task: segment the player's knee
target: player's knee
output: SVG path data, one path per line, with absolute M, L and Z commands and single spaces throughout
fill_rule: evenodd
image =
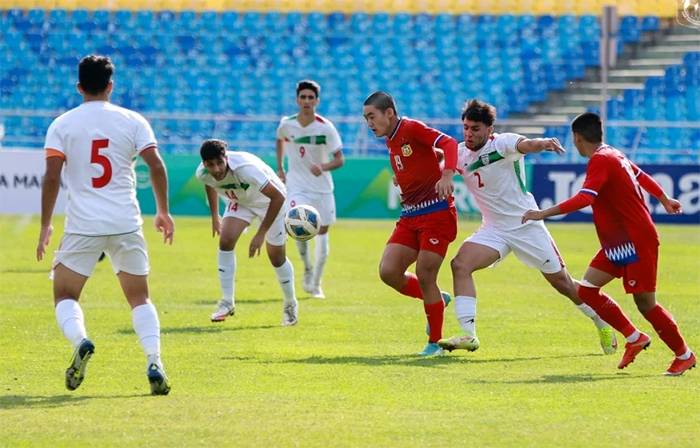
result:
M 273 249 L 268 248 L 268 257 L 272 265 L 276 268 L 282 266 L 286 261 L 286 253 L 283 246 L 271 248 Z
M 395 286 L 400 284 L 403 276 L 403 272 L 399 272 L 396 268 L 387 263 L 380 263 L 379 268 L 379 275 L 381 280 L 386 284 L 390 286 Z
M 571 278 L 567 275 L 560 273 L 557 275 L 548 279 L 551 286 L 555 288 L 560 294 L 567 296 L 574 294 L 575 296 L 577 293 L 577 289 Z
M 417 268 L 416 273 L 420 285 L 422 289 L 434 285 L 437 281 L 437 276 L 439 269 L 439 265 L 437 268 L 431 267 L 423 267 Z
M 450 264 L 453 276 L 457 276 L 461 277 L 466 276 L 470 276 L 474 270 L 472 266 L 465 260 L 458 257 L 456 257 L 451 260 Z
M 235 238 L 232 238 L 221 236 L 219 242 L 219 249 L 223 251 L 230 251 L 234 250 L 235 246 L 236 240 Z
M 652 310 L 656 305 L 655 297 L 645 293 L 641 294 L 634 294 L 634 298 L 635 302 L 637 308 L 640 313 L 645 314 Z

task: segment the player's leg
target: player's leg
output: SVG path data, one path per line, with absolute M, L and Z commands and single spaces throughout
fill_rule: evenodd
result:
M 335 202 L 333 194 L 321 194 L 315 195 L 312 205 L 319 211 L 321 227 L 318 234 L 315 238 L 315 259 L 313 271 L 312 286 L 312 296 L 316 298 L 325 298 L 321 285 L 324 268 L 328 258 L 330 250 L 329 245 L 329 228 L 336 221 L 335 208 Z
M 298 304 L 295 292 L 293 267 L 286 255 L 286 246 L 287 236 L 284 224 L 284 211 L 281 211 L 266 234 L 266 248 L 269 259 L 275 271 L 276 276 L 283 293 L 283 317 L 282 324 L 285 326 L 295 325 L 298 320 Z
M 223 219 L 220 234 L 217 262 L 218 274 L 222 296 L 218 304 L 216 309 L 210 318 L 212 322 L 223 322 L 228 316 L 232 316 L 235 312 L 235 279 L 236 265 L 235 246 L 240 236 L 248 225 L 252 217 L 246 214 L 247 210 L 242 210 L 242 207 L 237 205 L 235 210 L 232 210 L 228 207 Z
M 304 267 L 303 280 L 302 284 L 304 291 L 310 294 L 313 292 L 313 265 L 311 260 L 310 241 L 302 241 L 296 240 L 295 243 Z M 288 191 L 287 202 L 287 209 L 303 204 L 307 204 L 309 200 L 305 195 L 300 192 L 292 191 Z
M 406 218 L 400 218 L 385 247 L 379 265 L 379 275 L 382 281 L 386 284 L 402 294 L 411 297 L 422 299 L 423 297 L 418 280 L 415 274 L 407 272 L 408 267 L 416 261 L 418 256 L 419 243 L 416 231 L 411 226 L 411 220 Z
M 142 232 L 138 231 L 127 235 L 118 235 L 109 237 L 106 250 L 111 260 L 113 269 L 119 280 L 122 291 L 131 308 L 132 316 L 132 324 L 146 358 L 146 373 L 150 386 L 152 395 L 165 395 L 169 393 L 170 387 L 161 359 L 160 334 L 160 324 L 156 308 L 150 299 L 148 283 L 148 274 L 150 270 L 146 245 Z
M 57 323 L 62 332 L 73 348 L 73 354 L 68 368 L 65 373 L 65 384 L 70 391 L 78 388 L 85 378 L 87 364 L 95 350 L 94 344 L 88 339 L 84 321 L 84 315 L 79 302 L 80 295 L 85 284 L 92 272 L 102 251 L 104 243 L 104 237 L 89 237 L 67 234 L 63 238 L 60 246 L 56 253 L 53 265 L 53 285 L 55 312 Z

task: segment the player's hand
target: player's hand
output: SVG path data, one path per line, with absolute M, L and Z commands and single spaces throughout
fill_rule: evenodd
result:
M 277 174 L 280 179 L 283 183 L 286 183 L 286 174 L 284 170 L 283 169 L 279 169 L 278 171 L 277 169 Z
M 47 247 L 50 241 L 50 238 L 53 232 L 53 225 L 47 226 L 42 226 L 40 230 L 39 238 L 37 247 L 36 252 L 37 261 L 41 261 L 45 253 Z
M 399 185 L 398 186 L 398 181 L 395 175 L 392 175 L 392 182 L 394 186 L 398 187 Z
M 313 165 L 312 165 L 310 169 L 311 173 L 315 175 L 316 176 L 320 176 L 323 172 L 321 165 L 315 164 Z
M 164 239 L 164 243 L 172 244 L 174 235 L 174 222 L 170 214 L 166 213 L 158 213 L 155 217 L 154 221 L 154 225 L 157 231 L 163 234 Z
M 538 221 L 544 219 L 544 213 L 540 210 L 527 210 L 523 215 L 521 221 L 522 224 L 524 224 L 528 221 Z
M 260 254 L 261 248 L 264 242 L 265 234 L 260 232 L 257 232 L 252 239 L 250 243 L 249 250 L 249 257 L 251 258 L 255 256 Z
M 683 212 L 681 203 L 677 199 L 670 198 L 662 202 L 662 206 L 663 205 L 667 213 L 672 215 L 676 214 L 680 214 Z
M 220 235 L 221 231 L 221 220 L 219 216 L 217 215 L 216 217 L 212 217 L 212 237 L 215 237 L 216 235 Z
M 554 152 L 560 155 L 565 153 L 566 151 L 557 138 L 549 138 L 544 140 L 544 150 Z
M 440 199 L 445 199 L 452 195 L 454 191 L 454 186 L 453 179 L 454 173 L 450 170 L 444 171 L 440 180 L 436 184 L 435 189 Z

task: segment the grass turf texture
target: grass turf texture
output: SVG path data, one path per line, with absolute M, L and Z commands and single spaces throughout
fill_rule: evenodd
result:
M 615 369 L 621 355 L 602 356 L 593 324 L 551 288 L 539 274 L 510 257 L 498 267 L 477 273 L 480 348 L 476 353 L 458 352 L 436 359 L 420 359 L 414 355 L 425 343 L 423 310 L 420 301 L 400 296 L 379 282 L 376 265 L 394 223 L 387 221 L 341 221 L 331 229 L 331 252 L 324 279 L 325 301 L 308 298 L 301 288 L 301 265 L 294 244 L 287 245 L 296 270 L 301 319 L 296 327 L 281 328 L 281 292 L 265 256 L 251 260 L 245 255 L 252 231 L 244 235 L 238 245 L 237 314 L 221 325 L 208 322 L 218 295 L 215 242 L 207 219 L 178 218 L 174 246 L 164 247 L 148 219 L 145 227 L 152 262 L 151 294 L 161 317 L 163 358 L 174 388 L 168 397 L 149 397 L 143 354 L 131 326 L 131 315 L 108 262 L 100 263 L 81 296 L 88 330 L 97 348 L 81 388 L 70 394 L 63 385 L 71 350 L 55 324 L 48 273 L 50 259 L 38 264 L 34 259 L 38 223 L 35 219 L 0 218 L 0 445 L 138 446 L 144 443 L 162 445 L 315 446 L 696 446 L 700 437 L 700 368 L 677 379 L 661 376 L 673 355 L 653 333 L 653 345 L 623 372 Z M 700 349 L 700 234 L 698 227 L 660 226 L 662 244 L 658 286 L 660 301 L 671 310 L 692 347 Z M 598 246 L 592 225 L 550 224 L 550 229 L 573 275 L 579 279 Z M 606 288 L 644 331 L 652 331 L 617 281 Z M 459 333 L 452 307 L 446 311 L 445 336 Z M 452 289 L 448 262 L 439 274 L 443 289 Z M 466 237 L 479 224 L 462 221 L 458 239 Z M 57 224 L 49 254 L 56 248 L 62 227 Z

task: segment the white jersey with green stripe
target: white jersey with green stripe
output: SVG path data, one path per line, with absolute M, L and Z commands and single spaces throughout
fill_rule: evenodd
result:
M 511 230 L 523 227 L 521 223 L 521 218 L 524 212 L 531 209 L 539 209 L 532 194 L 527 191 L 526 186 L 525 167 L 523 155 L 517 149 L 518 143 L 526 137 L 512 133 L 502 134 L 493 134 L 481 149 L 474 151 L 467 148 L 464 142 L 460 143 L 458 149 L 459 159 L 457 167 L 463 171 L 464 181 L 468 189 L 473 196 L 481 212 L 483 225 L 493 227 L 502 230 Z
M 330 172 L 325 171 L 319 176 L 315 176 L 311 171 L 311 165 L 326 163 L 336 152 L 341 150 L 342 146 L 341 138 L 331 121 L 317 114 L 315 120 L 307 126 L 302 126 L 297 119 L 297 115 L 292 115 L 281 120 L 277 130 L 277 139 L 284 141 L 284 149 L 288 158 L 288 171 L 286 175 L 286 184 L 290 192 L 333 193 L 334 184 Z
M 198 180 L 211 187 L 225 200 L 233 202 L 252 209 L 259 208 L 265 208 L 269 205 L 270 199 L 260 191 L 269 183 L 274 184 L 282 193 L 286 193 L 285 186 L 273 170 L 264 161 L 252 154 L 240 151 L 227 151 L 226 155 L 229 169 L 225 177 L 221 180 L 216 180 L 207 170 L 201 162 L 196 171 L 196 176 Z

